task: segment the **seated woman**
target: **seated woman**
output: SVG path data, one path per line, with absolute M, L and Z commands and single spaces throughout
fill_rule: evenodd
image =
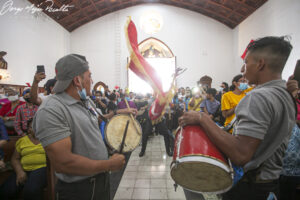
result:
M 15 171 L 0 187 L 0 199 L 4 200 L 9 199 L 16 199 L 21 191 L 23 189 L 23 198 L 33 200 L 38 199 L 42 199 L 43 192 L 43 188 L 45 188 L 47 183 L 46 176 L 47 178 L 46 167 L 46 155 L 44 150 L 39 141 L 35 138 L 35 134 L 32 128 L 32 118 L 28 122 L 28 131 L 27 135 L 19 139 L 16 143 L 16 148 L 11 160 L 11 163 Z
M 222 114 L 224 118 L 226 118 L 224 125 L 224 127 L 225 127 L 230 124 L 230 122 L 234 120 L 235 116 L 235 109 L 238 104 L 245 95 L 246 97 L 246 93 L 252 90 L 252 88 L 248 88 L 248 85 L 246 80 L 241 73 L 240 75 L 235 76 L 232 81 L 232 85 L 230 88 L 231 91 L 226 93 L 222 96 L 221 105 Z M 228 132 L 232 133 L 232 129 Z

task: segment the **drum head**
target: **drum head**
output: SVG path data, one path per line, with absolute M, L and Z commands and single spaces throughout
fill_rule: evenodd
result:
M 196 192 L 215 193 L 215 194 L 227 192 L 231 188 L 233 183 L 232 179 L 231 174 L 226 171 L 221 167 L 211 163 L 194 161 L 189 162 L 180 162 L 177 166 L 173 165 L 171 171 L 171 176 L 176 183 L 185 188 Z
M 139 123 L 135 120 L 133 121 L 129 115 L 116 115 L 110 120 L 105 129 L 105 134 L 106 140 L 109 146 L 113 149 L 119 151 L 120 145 L 121 144 L 125 129 L 127 121 L 130 120 L 129 124 L 123 150 L 123 152 L 130 152 L 134 150 L 140 143 L 142 135 L 141 136 L 142 131 Z

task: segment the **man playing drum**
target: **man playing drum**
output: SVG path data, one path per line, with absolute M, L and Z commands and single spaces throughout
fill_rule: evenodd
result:
M 53 90 L 56 94 L 47 98 L 40 107 L 35 117 L 33 127 L 37 136 L 44 148 L 54 168 L 58 180 L 56 184 L 55 193 L 57 199 L 102 199 L 109 200 L 109 176 L 108 171 L 120 170 L 125 165 L 124 156 L 119 154 L 115 154 L 108 159 L 108 153 L 99 130 L 98 117 L 94 103 L 86 96 L 91 96 L 91 87 L 92 81 L 88 63 L 83 55 L 71 54 L 60 59 L 56 64 L 56 73 L 57 81 Z
M 237 120 L 234 130 L 233 135 L 228 134 L 217 126 L 210 118 L 207 114 L 196 112 L 186 112 L 179 120 L 180 125 L 197 124 L 201 125 L 209 138 L 235 165 L 243 167 L 245 173 L 242 179 L 229 191 L 222 196 L 224 200 L 233 200 L 237 199 L 250 200 L 266 200 L 271 191 L 278 196 L 279 188 L 279 176 L 282 169 L 282 161 L 287 144 L 293 127 L 295 123 L 295 109 L 293 99 L 286 89 L 286 83 L 281 78 L 282 71 L 292 49 L 291 44 L 282 37 L 264 37 L 253 42 L 249 47 L 241 71 L 250 84 L 255 84 L 257 87 L 243 98 L 236 108 L 235 112 Z M 197 195 L 194 193 L 186 192 L 187 199 L 197 199 Z

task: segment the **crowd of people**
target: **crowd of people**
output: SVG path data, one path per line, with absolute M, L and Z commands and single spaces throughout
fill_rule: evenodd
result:
M 149 110 L 156 97 L 152 94 L 137 94 L 126 89 L 117 88 L 110 90 L 107 86 L 101 90 L 92 91 L 92 79 L 88 62 L 84 56 L 71 54 L 59 59 L 55 67 L 56 77 L 46 82 L 43 95 L 38 93 L 39 83 L 47 77 L 44 72 L 36 73 L 31 88 L 25 88 L 21 95 L 11 89 L 7 89 L 0 111 L 0 169 L 5 169 L 3 146 L 7 144 L 10 135 L 23 136 L 17 141 L 11 161 L 14 172 L 0 187 L 0 199 L 14 199 L 23 190 L 24 199 L 42 199 L 42 192 L 46 184 L 46 153 L 54 168 L 58 179 L 55 190 L 57 199 L 110 199 L 109 171 L 121 170 L 125 163 L 125 156 L 110 150 L 105 140 L 104 127 L 116 114 L 130 114 L 136 117 L 142 128 L 142 137 L 140 157 L 145 156 L 148 137 L 156 133 L 163 136 L 167 155 L 172 157 L 174 148 L 174 137 L 177 127 L 192 124 L 200 125 L 205 131 L 210 140 L 237 166 L 242 166 L 245 173 L 242 179 L 229 191 L 222 195 L 223 200 L 246 199 L 266 199 L 271 194 L 280 199 L 294 199 L 299 198 L 300 175 L 299 140 L 300 105 L 298 83 L 292 77 L 287 83 L 281 79 L 281 74 L 292 48 L 291 44 L 282 37 L 266 37 L 255 41 L 251 46 L 250 44 L 241 73 L 233 77 L 230 88 L 228 83 L 219 81 L 220 89 L 211 88 L 211 83 L 198 83 L 196 87 L 180 87 L 172 100 L 166 107 L 164 116 L 159 122 L 153 123 L 149 116 Z M 185 190 L 186 199 L 204 199 L 203 195 Z

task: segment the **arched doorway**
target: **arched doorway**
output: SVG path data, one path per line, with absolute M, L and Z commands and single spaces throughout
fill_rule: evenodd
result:
M 94 86 L 93 90 L 96 91 L 101 91 L 103 94 L 108 88 L 108 86 L 104 83 L 100 81 L 101 82 L 97 82 Z
M 161 79 L 163 86 L 164 91 L 168 90 L 171 84 L 172 78 L 172 74 L 174 74 L 176 69 L 176 58 L 173 53 L 170 49 L 165 43 L 158 39 L 151 37 L 142 41 L 139 45 L 139 50 L 144 57 L 150 64 L 158 73 Z M 136 93 L 140 93 L 144 94 L 152 92 L 152 88 L 144 81 L 137 76 L 130 70 L 128 70 L 128 81 L 127 85 L 128 85 L 130 91 L 132 91 Z

